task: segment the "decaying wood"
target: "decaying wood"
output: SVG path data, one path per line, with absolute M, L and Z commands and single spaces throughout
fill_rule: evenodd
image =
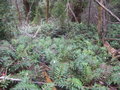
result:
M 111 46 L 107 41 L 104 43 L 104 45 L 107 49 L 109 54 L 112 55 L 113 58 L 117 50 L 112 47 Z
M 46 71 L 42 72 L 42 73 L 46 80 L 46 83 L 53 83 L 53 82 L 50 78 Z M 52 89 L 53 90 L 57 90 L 54 86 Z
M 46 65 L 46 64 L 41 62 L 40 65 L 41 66 L 43 67 L 42 75 L 45 79 L 45 82 L 48 83 L 53 83 L 53 82 L 47 72 L 47 71 L 51 69 Z M 52 87 L 52 90 L 57 90 L 56 87 Z
M 118 50 L 114 48 L 106 41 L 104 44 L 105 47 L 107 48 L 108 52 L 112 57 L 113 58 L 119 58 L 120 56 L 120 50 Z

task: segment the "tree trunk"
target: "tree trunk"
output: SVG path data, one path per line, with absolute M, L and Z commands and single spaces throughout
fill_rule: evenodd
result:
M 48 22 L 49 14 L 49 0 L 46 0 L 46 22 Z
M 107 22 L 106 17 L 106 12 L 107 11 L 103 10 L 103 27 L 102 38 L 103 44 L 105 41 L 105 39 L 107 31 L 107 24 L 106 20 Z M 106 0 L 104 0 L 104 4 L 106 7 Z
M 97 27 L 99 38 L 102 39 L 102 16 L 103 8 L 100 6 L 98 6 L 98 22 Z M 100 0 L 100 3 L 103 3 L 103 0 Z
M 23 2 L 25 10 L 25 14 L 27 23 L 29 23 L 29 15 L 30 9 L 30 5 L 28 1 L 29 0 L 23 0 Z
M 22 25 L 22 18 L 21 13 L 18 2 L 16 1 L 18 0 L 15 0 L 16 10 L 17 8 L 18 16 L 19 24 Z

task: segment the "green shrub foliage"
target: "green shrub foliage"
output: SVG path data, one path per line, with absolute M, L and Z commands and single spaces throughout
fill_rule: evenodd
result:
M 98 87 L 98 90 L 104 89 L 107 90 L 108 87 L 103 86 L 98 82 L 103 82 L 103 84 L 105 83 L 108 85 L 115 84 L 119 85 L 120 84 L 119 71 L 119 63 L 117 63 L 114 67 L 115 62 L 111 65 L 107 60 L 109 59 L 109 55 L 107 53 L 105 48 L 100 46 L 100 45 L 99 41 L 95 42 L 94 40 L 99 40 L 97 39 L 97 35 L 95 32 L 95 27 L 91 26 L 90 32 L 87 32 L 87 28 L 85 24 L 70 23 L 65 27 L 66 33 L 65 31 L 64 37 L 58 36 L 60 37 L 52 37 L 54 31 L 55 32 L 56 32 L 56 28 L 61 28 L 54 25 L 56 24 L 48 24 L 44 23 L 40 26 L 36 27 L 30 27 L 30 29 L 28 33 L 31 34 L 35 31 L 39 29 L 40 29 L 38 33 L 37 37 L 34 38 L 23 34 L 21 34 L 15 38 L 8 42 L 9 41 L 4 41 L 0 42 L 0 59 L 1 75 L 6 69 L 7 71 L 7 75 L 9 75 L 9 77 L 13 77 L 12 73 L 13 75 L 14 73 L 14 78 L 18 78 L 18 77 L 23 81 L 18 83 L 15 87 L 11 87 L 15 90 L 34 90 L 32 89 L 38 90 L 42 89 L 43 90 L 47 88 L 47 90 L 48 90 L 55 86 L 60 88 L 72 90 L 78 90 L 91 89 L 90 87 L 86 87 L 90 84 L 94 86 L 91 88 L 96 90 Z M 54 82 L 52 83 L 45 83 L 45 81 L 43 75 L 42 76 L 43 66 L 41 66 L 41 62 L 47 64 L 50 69 L 47 73 L 48 73 L 50 77 Z M 5 84 L 4 85 L 1 81 L 0 86 L 6 88 L 8 87 L 10 82 Z M 43 82 L 46 84 L 42 84 L 38 86 L 33 82 L 37 82 L 38 81 Z M 30 77 L 25 81 L 24 81 L 26 77 Z M 74 30 L 74 34 L 72 34 L 73 29 Z M 91 35 L 93 35 L 94 34 L 93 38 Z M 108 64 L 104 64 L 107 62 Z
M 29 24 L 20 26 L 16 26 L 19 21 L 15 19 L 16 17 L 16 12 L 14 12 L 14 7 L 10 7 L 6 1 L 7 0 L 0 0 L 0 31 L 0 90 L 53 90 L 54 87 L 60 90 L 107 90 L 113 88 L 120 89 L 120 64 L 119 59 L 111 59 L 111 57 L 108 53 L 105 47 L 101 46 L 101 41 L 99 40 L 96 28 L 94 25 L 89 25 L 89 31 L 87 25 L 81 22 L 82 23 L 69 22 L 66 11 L 66 3 L 69 1 L 74 4 L 75 4 L 74 0 L 62 0 L 64 1 L 56 0 L 49 0 L 54 2 L 54 6 L 50 1 L 50 11 L 51 17 L 48 23 L 44 22 L 45 14 L 45 7 L 46 3 L 45 0 L 28 0 L 29 4 L 34 6 L 31 6 L 30 19 L 35 24 L 40 24 L 38 25 Z M 120 32 L 119 33 L 120 28 L 120 24 L 112 24 L 114 25 L 109 25 L 108 30 L 106 37 L 109 38 L 119 38 Z M 120 43 L 116 41 L 109 41 L 113 47 L 118 48 Z M 85 8 L 87 4 L 86 0 L 80 0 L 85 2 L 81 7 Z M 43 73 L 44 72 L 48 73 L 48 77 L 44 76 Z M 51 79 L 51 81 L 47 82 L 46 79 Z M 42 20 L 38 20 L 39 17 Z M 11 36 L 15 36 L 12 39 Z M 7 76 L 4 79 L 3 76 Z

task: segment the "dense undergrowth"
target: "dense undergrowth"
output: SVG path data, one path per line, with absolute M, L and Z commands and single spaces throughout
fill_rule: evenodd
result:
M 86 25 L 82 23 L 78 24 L 79 23 L 69 23 L 64 26 L 65 27 L 60 27 L 58 26 L 56 21 L 56 23 L 52 23 L 48 24 L 44 23 L 40 25 L 36 26 L 28 26 L 19 28 L 19 32 L 17 36 L 8 41 L 2 40 L 0 43 L 0 76 L 6 76 L 9 78 L 18 78 L 23 80 L 19 82 L 6 80 L 0 80 L 0 88 L 6 90 L 52 90 L 53 87 L 55 87 L 59 90 L 107 90 L 112 87 L 113 88 L 114 87 L 118 89 L 120 89 L 120 72 L 119 74 L 120 68 L 120 62 L 117 60 L 112 60 L 110 55 L 107 54 L 107 52 L 106 48 L 101 45 L 101 43 L 98 38 L 95 27 L 91 25 L 89 29 L 89 31 Z M 46 71 L 53 82 L 49 83 L 47 83 L 44 75 L 42 74 L 45 70 Z M 111 32 L 108 36 L 108 37 L 113 34 Z M 40 83 L 34 83 L 36 82 L 42 82 Z
M 107 37 L 110 38 L 119 39 L 120 38 L 120 34 L 119 29 L 120 31 L 120 25 L 118 24 L 113 24 L 109 26 L 108 29 L 107 34 L 108 32 Z M 111 43 L 110 44 L 114 47 L 118 49 L 120 48 L 120 41 L 114 40 L 109 42 Z

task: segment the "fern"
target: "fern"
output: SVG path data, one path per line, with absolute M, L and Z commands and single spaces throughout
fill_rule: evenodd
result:
M 42 86 L 42 90 L 53 90 L 54 85 L 55 87 L 54 83 L 48 83 L 46 84 L 45 84 Z
M 36 85 L 28 83 L 27 83 L 22 82 L 20 83 L 19 84 L 15 86 L 16 87 L 10 90 L 42 90 L 36 86 Z
M 114 65 L 113 70 L 109 78 L 108 79 L 108 83 L 110 84 L 114 83 L 115 84 L 120 85 L 120 75 L 119 70 L 120 72 L 120 67 L 119 66 L 115 66 Z
M 108 88 L 107 87 L 96 84 L 90 89 L 95 90 L 108 90 Z
M 15 77 L 16 78 L 28 77 L 30 78 L 26 80 L 18 83 L 13 89 L 14 90 L 39 90 L 43 89 L 50 90 L 54 87 L 62 89 L 75 90 L 79 90 L 90 89 L 94 90 L 98 89 L 99 90 L 103 90 L 107 88 L 105 85 L 105 87 L 98 84 L 96 85 L 94 84 L 100 81 L 98 80 L 104 79 L 101 81 L 105 82 L 110 85 L 113 84 L 119 85 L 120 84 L 119 79 L 119 62 L 114 61 L 114 64 L 108 61 L 109 57 L 104 47 L 101 47 L 99 41 L 98 42 L 94 42 L 94 40 L 98 40 L 97 36 L 95 33 L 95 27 L 90 26 L 90 33 L 88 33 L 87 27 L 83 23 L 77 24 L 79 23 L 70 23 L 63 29 L 61 30 L 66 30 L 64 37 L 55 38 L 52 37 L 53 33 L 55 33 L 60 30 L 60 26 L 58 26 L 54 23 L 49 24 L 43 23 L 41 23 L 41 26 L 28 26 L 22 29 L 24 30 L 30 35 L 34 35 L 34 32 L 39 31 L 34 39 L 29 36 L 23 35 L 24 31 L 17 37 L 11 40 L 10 43 L 5 41 L 1 42 L 0 41 L 0 46 L 4 47 L 5 48 L 0 48 L 0 65 L 1 69 L 0 73 L 4 73 L 7 69 L 7 74 Z M 46 68 L 49 69 L 47 72 L 50 78 L 53 82 L 51 83 L 46 83 L 43 85 L 39 85 L 40 88 L 37 87 L 37 85 L 32 83 L 31 80 L 45 82 L 45 78 L 42 77 L 45 77 L 41 74 Z M 112 68 L 109 73 L 109 75 L 105 75 L 107 70 L 106 69 L 101 69 L 100 64 L 105 63 L 106 67 L 107 66 L 113 67 Z M 95 37 L 91 37 L 94 33 Z M 91 88 L 86 86 L 91 85 Z M 12 45 L 12 48 L 8 47 Z M 6 87 L 9 85 L 5 85 Z M 105 79 L 102 78 L 105 77 Z
M 71 90 L 77 90 L 80 89 L 78 90 L 83 89 L 83 85 L 81 81 L 79 79 L 75 78 L 68 78 L 67 81 L 68 81 L 68 85 L 65 87 Z
M 13 88 L 10 90 L 41 90 L 38 86 L 32 83 L 29 82 L 31 81 L 27 80 L 29 79 L 25 77 L 24 79 L 23 77 L 23 81 L 19 83 Z

